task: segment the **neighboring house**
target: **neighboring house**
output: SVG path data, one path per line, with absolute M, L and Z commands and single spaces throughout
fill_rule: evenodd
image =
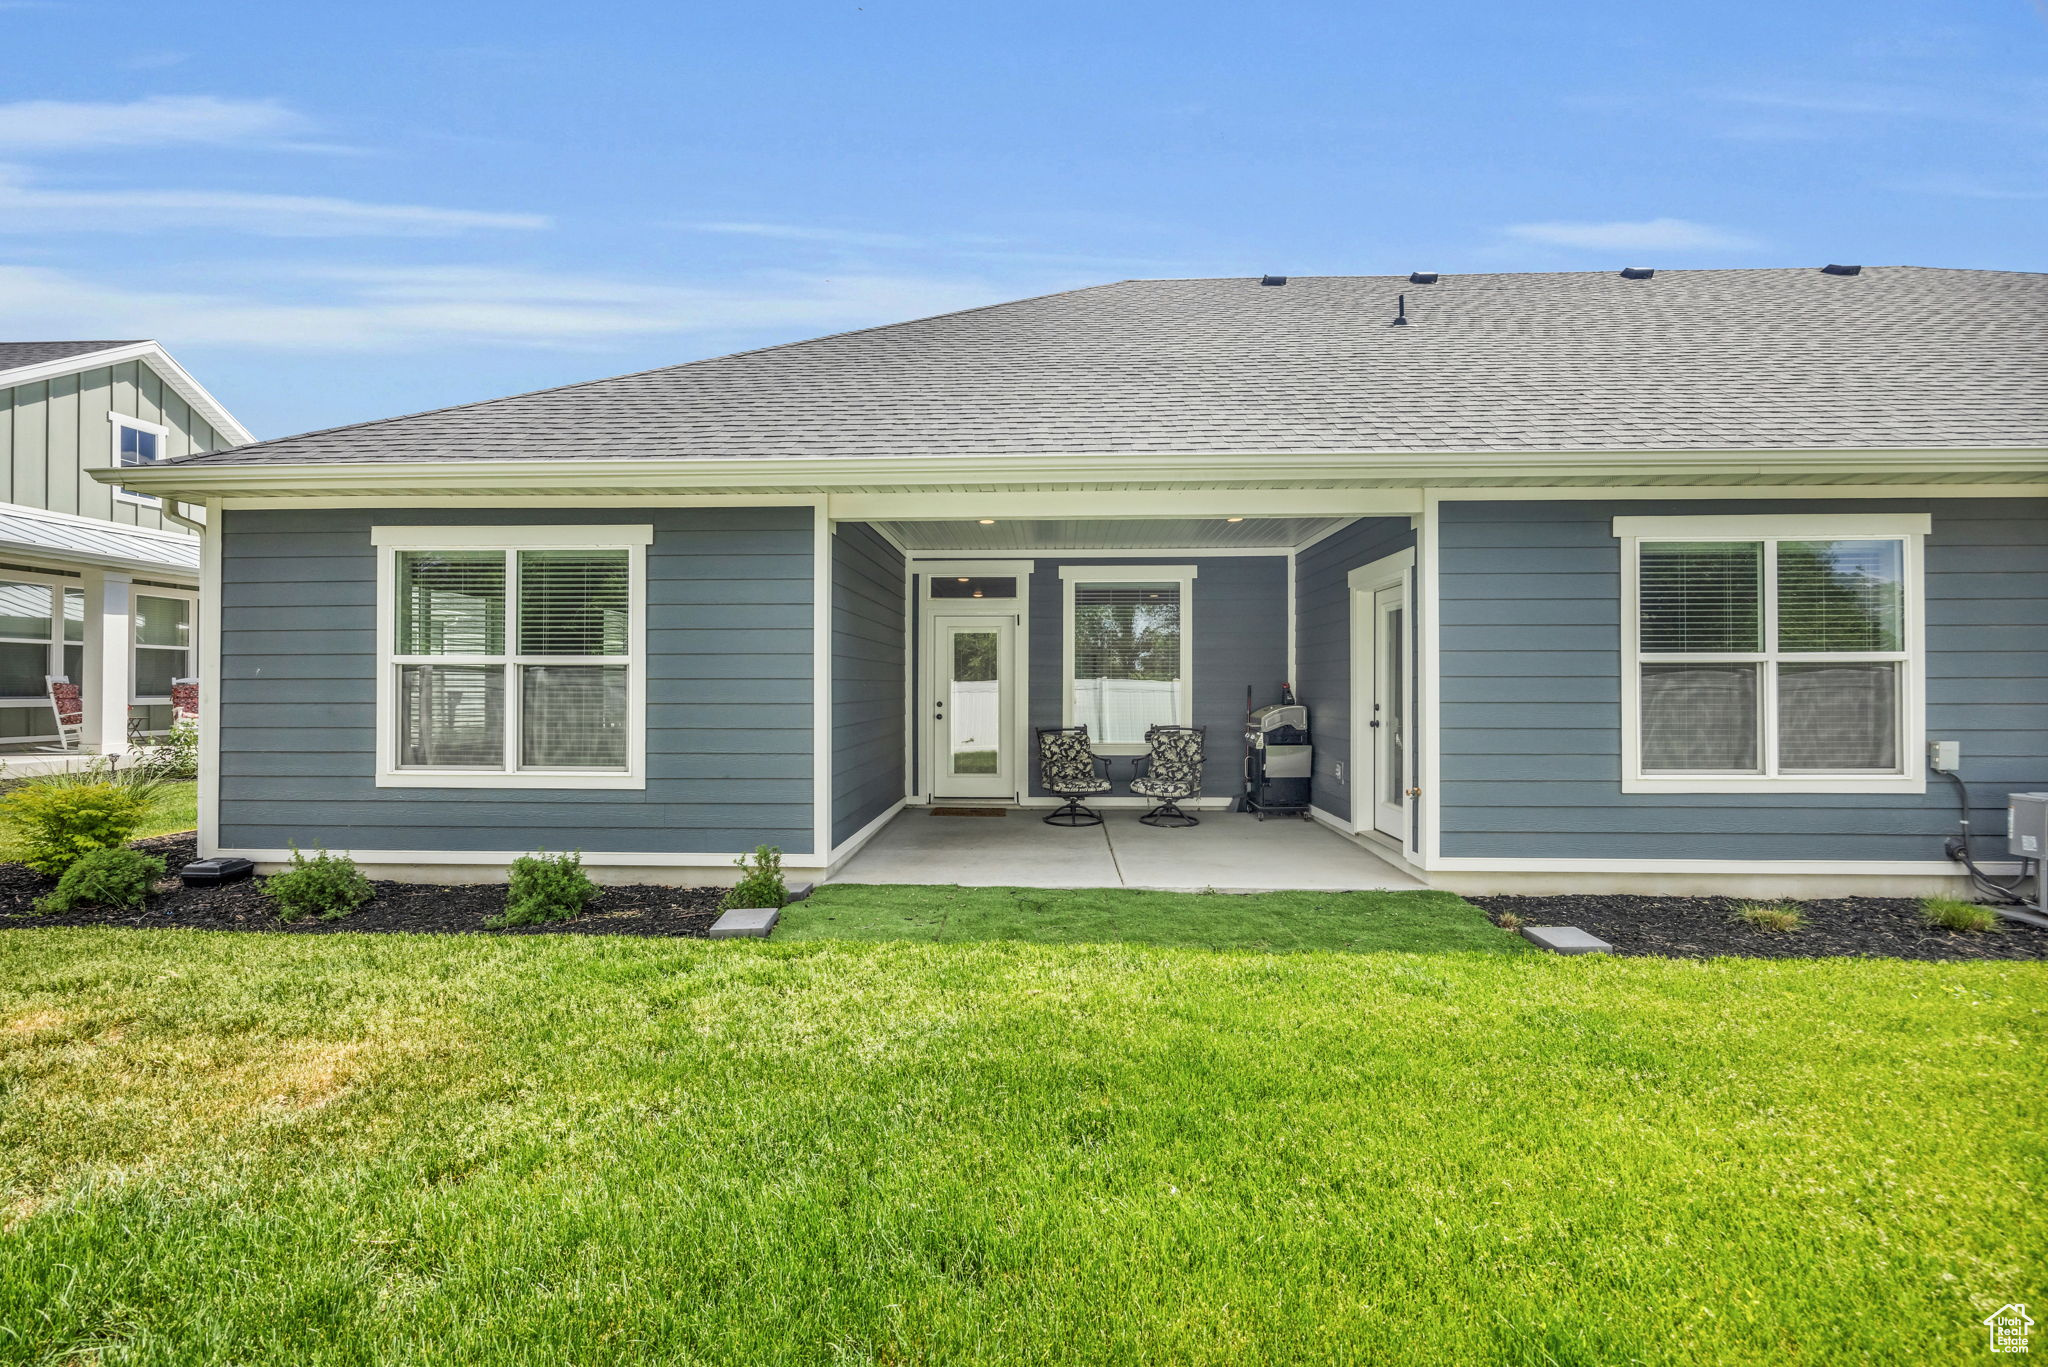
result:
M 1956 828 L 1956 795 L 1925 763 L 1929 740 L 1957 741 L 1981 826 L 1994 828 L 2009 788 L 2048 788 L 2048 276 L 1955 269 L 1804 269 L 1126 282 L 171 461 L 132 484 L 209 507 L 206 645 L 224 705 L 208 711 L 203 849 L 277 862 L 296 841 L 426 877 L 494 877 L 522 850 L 576 848 L 608 877 L 724 877 L 735 854 L 771 842 L 799 869 L 835 866 L 909 802 L 1053 803 L 1037 785 L 1031 727 L 1086 720 L 1104 751 L 1133 754 L 1152 721 L 1208 728 L 1207 805 L 1233 798 L 1246 696 L 1267 704 L 1289 680 L 1312 713 L 1315 816 L 1434 884 L 1457 888 L 1915 892 L 1959 887 L 1942 843 Z
M 170 726 L 170 681 L 201 674 L 196 630 L 199 541 L 188 518 L 155 495 L 92 479 L 85 471 L 113 466 L 133 469 L 247 442 L 251 435 L 154 341 L 0 342 L 0 467 L 7 485 L 0 493 L 0 770 L 19 773 L 50 766 L 52 753 L 68 747 L 108 753 L 123 749 L 131 732 L 159 732 Z M 47 680 L 56 675 L 82 686 L 82 732 L 61 737 Z

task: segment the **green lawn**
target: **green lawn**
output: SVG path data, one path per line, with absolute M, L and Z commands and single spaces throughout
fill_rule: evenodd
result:
M 1527 943 L 1494 927 L 1476 907 L 1451 894 L 1435 892 L 1200 894 L 1103 889 L 974 888 L 947 886 L 830 884 L 785 911 L 777 940 L 919 940 L 938 943 L 1017 939 L 1041 944 L 1124 943 L 1223 950 L 1373 950 L 1523 952 Z
M 197 825 L 197 804 L 196 783 L 191 780 L 167 784 L 155 801 L 143 824 L 135 834 L 138 839 L 194 830 Z M 7 822 L 0 822 L 0 861 L 13 861 L 19 858 L 13 830 Z
M 1928 1363 L 1982 1354 L 1981 1317 L 2008 1301 L 2041 1300 L 2042 1037 L 2048 970 L 2033 964 L 1567 959 L 1524 953 L 1225 953 L 1149 946 L 893 941 L 681 942 L 575 937 L 278 936 L 42 929 L 0 932 L 0 1360 L 28 1363 L 1324 1363 Z

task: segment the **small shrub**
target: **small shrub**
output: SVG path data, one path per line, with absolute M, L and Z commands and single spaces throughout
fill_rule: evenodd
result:
M 578 852 L 570 852 L 552 856 L 544 852 L 520 857 L 510 867 L 505 912 L 485 923 L 490 928 L 541 924 L 566 920 L 580 914 L 600 890 L 583 869 Z
M 1512 911 L 1505 911 L 1498 914 L 1495 918 L 1495 924 L 1504 930 L 1513 931 L 1518 931 L 1525 923 L 1524 919 Z
M 1987 906 L 1949 898 L 1927 898 L 1922 900 L 1922 913 L 1929 925 L 1950 931 L 1970 933 L 1982 933 L 1994 930 L 1998 924 L 1997 914 Z
M 375 896 L 374 889 L 349 856 L 329 854 L 324 848 L 310 861 L 293 845 L 291 868 L 267 877 L 260 891 L 276 905 L 279 919 L 290 923 L 309 915 L 332 921 L 346 916 Z
M 751 856 L 744 856 L 735 861 L 743 875 L 727 893 L 722 903 L 722 909 L 747 908 L 782 908 L 789 901 L 787 887 L 782 873 L 781 852 L 777 846 L 758 846 Z
M 148 799 L 130 787 L 110 782 L 78 782 L 75 774 L 41 776 L 27 781 L 0 800 L 0 808 L 18 835 L 24 865 L 44 874 L 61 875 L 81 858 L 93 852 L 123 846 L 140 825 L 149 807 Z
M 146 742 L 127 771 L 165 782 L 187 781 L 197 778 L 199 765 L 199 733 L 197 727 L 189 724 L 174 726 L 171 730 Z
M 35 910 L 45 914 L 66 912 L 83 903 L 118 908 L 141 906 L 154 882 L 165 875 L 165 861 L 128 848 L 109 848 L 91 851 L 70 864 L 51 893 L 35 901 Z
M 1755 929 L 1773 933 L 1790 933 L 1800 929 L 1804 922 L 1803 914 L 1796 908 L 1773 904 L 1748 903 L 1738 906 L 1734 913 L 1735 917 Z

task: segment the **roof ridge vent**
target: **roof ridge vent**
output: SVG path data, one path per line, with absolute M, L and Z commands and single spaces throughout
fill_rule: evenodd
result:
M 1829 264 L 1821 267 L 1821 273 L 1829 275 L 1842 276 L 1859 276 L 1863 268 L 1859 265 L 1849 265 Z
M 1273 275 L 1269 274 L 1263 276 L 1259 282 L 1261 286 L 1285 286 L 1288 282 L 1288 277 L 1283 275 Z
M 1620 271 L 1620 278 L 1627 280 L 1647 280 L 1654 278 L 1655 272 L 1654 268 L 1628 267 Z
M 1439 282 L 1439 272 L 1432 272 L 1413 271 L 1408 277 L 1410 284 L 1434 284 Z

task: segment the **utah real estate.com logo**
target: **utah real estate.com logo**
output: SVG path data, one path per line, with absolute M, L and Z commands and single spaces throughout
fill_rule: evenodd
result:
M 1989 1333 L 1989 1350 L 1995 1353 L 2029 1353 L 2028 1336 L 2033 1323 L 2027 1312 L 2027 1307 L 2024 1303 L 2006 1305 L 1982 1321 Z

